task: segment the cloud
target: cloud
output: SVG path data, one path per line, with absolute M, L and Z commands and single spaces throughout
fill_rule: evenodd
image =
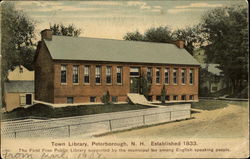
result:
M 163 8 L 160 6 L 153 6 L 153 8 L 159 9 Z
M 196 8 L 210 8 L 221 7 L 224 5 L 220 4 L 216 4 L 202 3 L 192 3 L 188 5 L 178 6 L 174 7 L 177 9 L 181 9 Z
M 170 9 L 166 11 L 171 14 L 177 14 L 182 12 L 186 12 L 197 11 L 203 11 L 203 9 Z
M 82 1 L 84 2 L 79 2 L 79 4 L 88 5 L 104 6 L 121 6 L 125 4 L 121 1 L 122 2 L 114 1 Z
M 171 14 L 176 14 L 184 12 L 202 11 L 206 8 L 210 8 L 223 7 L 223 4 L 217 4 L 201 3 L 192 3 L 188 5 L 175 6 L 173 9 L 168 9 L 167 12 Z
M 131 6 L 135 6 L 140 8 L 141 9 L 151 9 L 151 6 L 147 5 L 147 3 L 146 2 L 136 1 L 130 1 L 126 3 L 128 4 L 126 5 Z

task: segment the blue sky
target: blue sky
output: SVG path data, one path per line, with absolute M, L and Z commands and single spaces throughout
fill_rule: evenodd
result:
M 210 9 L 243 3 L 246 5 L 245 0 L 211 0 L 207 1 L 197 0 L 193 1 L 181 0 L 159 0 L 148 0 L 146 1 L 28 1 L 14 2 L 17 9 L 22 10 L 31 18 L 36 21 L 36 30 L 37 36 L 42 29 L 49 28 L 49 24 L 59 23 L 66 24 L 73 24 L 78 28 L 82 28 L 82 34 L 79 36 L 118 39 L 122 39 L 125 33 L 137 30 L 144 33 L 149 27 L 168 26 L 173 29 L 183 28 L 197 24 L 200 20 L 203 13 Z

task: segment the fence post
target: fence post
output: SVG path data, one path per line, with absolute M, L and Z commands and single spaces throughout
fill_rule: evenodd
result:
M 145 125 L 145 115 L 143 113 L 143 125 Z
M 16 132 L 14 130 L 14 136 L 16 139 Z
M 110 131 L 112 131 L 111 119 L 110 121 L 109 119 L 109 123 Z
M 171 120 L 171 110 L 170 112 L 170 122 Z
M 70 137 L 70 125 L 68 125 L 68 134 L 69 136 L 67 137 Z

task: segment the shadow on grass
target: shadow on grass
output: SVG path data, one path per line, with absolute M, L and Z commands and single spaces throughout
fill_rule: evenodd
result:
M 114 112 L 124 111 L 133 110 L 143 109 L 152 108 L 148 106 L 139 105 L 125 104 L 119 104 L 99 105 L 87 105 L 81 106 L 83 105 L 75 106 L 69 106 L 65 107 L 55 108 L 54 107 L 42 104 L 36 104 L 32 106 L 27 108 L 25 108 L 21 107 L 17 108 L 10 112 L 3 113 L 2 116 L 3 119 L 10 119 L 26 117 L 33 116 L 33 117 L 58 118 L 65 117 L 78 116 L 96 114 Z
M 200 100 L 198 101 L 200 102 L 194 103 L 193 102 L 191 107 L 196 109 L 207 110 L 212 110 L 224 108 L 228 106 L 230 105 L 228 104 L 232 104 L 233 105 L 246 107 L 248 106 L 248 102 L 231 101 L 221 100 L 215 100 L 211 99 L 207 100 L 207 99 L 202 100 L 204 99 Z

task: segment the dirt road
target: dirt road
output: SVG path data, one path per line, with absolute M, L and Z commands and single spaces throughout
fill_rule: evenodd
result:
M 244 137 L 248 135 L 248 108 L 243 106 L 231 105 L 224 108 L 196 113 L 192 114 L 193 119 L 176 122 L 168 123 L 160 125 L 128 131 L 110 134 L 106 136 L 124 138 L 128 137 L 133 138 L 137 138 L 138 136 L 143 137 L 169 137 L 173 138 L 177 137 L 190 138 L 215 138 L 240 137 Z

